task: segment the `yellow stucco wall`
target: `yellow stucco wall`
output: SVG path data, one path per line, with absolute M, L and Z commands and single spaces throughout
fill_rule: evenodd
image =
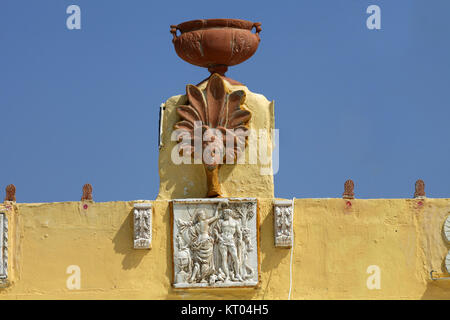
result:
M 293 250 L 274 248 L 272 199 L 259 198 L 260 221 L 261 279 L 260 286 L 255 289 L 205 289 L 175 290 L 171 287 L 172 267 L 169 202 L 165 200 L 153 201 L 153 238 L 151 250 L 133 250 L 132 212 L 133 202 L 85 203 L 77 202 L 30 204 L 13 204 L 11 210 L 6 210 L 10 221 L 10 286 L 0 290 L 0 299 L 62 299 L 288 299 L 290 285 L 290 264 L 292 252 L 292 299 L 450 299 L 450 280 L 431 281 L 429 272 L 434 269 L 442 274 L 444 257 L 450 249 L 442 235 L 442 226 L 450 211 L 450 199 L 430 199 L 418 200 L 402 199 L 352 200 L 351 208 L 344 199 L 296 199 L 294 219 L 295 244 Z M 369 275 L 365 272 L 371 264 L 381 268 L 381 290 L 369 290 L 365 284 Z M 70 275 L 65 272 L 70 265 L 78 265 L 81 271 L 81 290 L 68 290 L 65 283 Z M 82 207 L 88 203 L 87 211 Z

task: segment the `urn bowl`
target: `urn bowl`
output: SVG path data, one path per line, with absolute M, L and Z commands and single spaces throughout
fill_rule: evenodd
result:
M 223 74 L 227 67 L 239 64 L 250 58 L 257 50 L 260 40 L 259 34 L 261 30 L 261 23 L 256 23 L 244 20 L 234 19 L 205 19 L 201 20 L 194 20 L 171 26 L 171 32 L 173 36 L 173 42 L 176 52 L 180 58 L 194 65 L 208 68 L 210 72 L 218 72 Z

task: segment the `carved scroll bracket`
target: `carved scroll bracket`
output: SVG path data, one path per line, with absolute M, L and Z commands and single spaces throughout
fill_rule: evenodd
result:
M 135 203 L 133 215 L 134 219 L 134 249 L 150 249 L 152 240 L 152 203 Z
M 293 212 L 294 214 L 293 202 L 289 200 L 274 200 L 274 227 L 275 247 L 290 248 L 293 246 Z

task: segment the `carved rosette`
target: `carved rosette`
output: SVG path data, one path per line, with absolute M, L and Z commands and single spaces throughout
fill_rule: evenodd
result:
M 151 203 L 135 203 L 133 215 L 134 219 L 134 249 L 150 249 L 152 240 L 152 207 Z
M 276 200 L 274 203 L 274 229 L 275 245 L 276 247 L 291 248 L 293 245 L 293 205 L 292 201 L 288 201 Z
M 224 81 L 220 75 L 215 73 L 210 77 L 205 92 L 193 85 L 187 85 L 186 90 L 188 105 L 178 106 L 177 112 L 181 120 L 175 124 L 180 150 L 180 156 L 191 156 L 204 165 L 208 188 L 207 197 L 217 197 L 221 195 L 218 173 L 219 166 L 224 163 L 235 163 L 237 158 L 244 152 L 247 139 L 248 123 L 251 117 L 251 113 L 245 109 L 244 104 L 246 96 L 243 90 L 228 92 Z
M 6 213 L 0 213 L 0 285 L 4 285 L 7 284 L 8 278 L 8 221 Z
M 257 199 L 234 199 L 205 199 L 173 200 L 173 237 L 172 241 L 173 247 L 173 287 L 178 288 L 193 288 L 206 287 L 210 288 L 231 287 L 253 287 L 257 285 L 259 280 L 259 257 L 258 234 Z

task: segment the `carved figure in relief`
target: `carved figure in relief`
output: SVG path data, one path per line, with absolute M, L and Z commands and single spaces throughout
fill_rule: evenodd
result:
M 192 258 L 193 268 L 189 281 L 190 282 L 210 283 L 215 281 L 216 277 L 210 277 L 215 274 L 214 255 L 214 239 L 211 234 L 211 225 L 219 219 L 219 209 L 221 205 L 220 203 L 211 219 L 207 217 L 207 213 L 204 209 L 200 209 L 195 212 L 191 221 L 185 221 L 181 219 L 177 220 L 179 231 L 179 237 L 185 237 L 188 239 L 191 258 Z
M 197 224 L 200 233 L 192 244 L 191 247 L 194 253 L 194 269 L 192 275 L 191 282 L 199 279 L 200 283 L 208 283 L 209 277 L 215 272 L 213 252 L 214 244 L 214 239 L 210 235 L 210 225 L 218 219 L 219 204 L 216 210 L 214 216 L 208 219 L 205 210 L 199 210 L 197 214 Z
M 240 223 L 233 218 L 233 211 L 230 209 L 223 209 L 223 218 L 219 220 L 216 231 L 219 245 L 219 250 L 222 261 L 221 267 L 225 275 L 225 282 L 230 280 L 230 274 L 228 263 L 228 256 L 229 254 L 231 259 L 230 263 L 233 267 L 233 273 L 234 275 L 231 279 L 234 281 L 242 281 L 242 278 L 240 274 L 240 260 L 238 256 L 237 243 L 242 248 L 244 244 L 243 241 Z
M 254 274 L 254 270 L 248 264 L 248 259 L 249 253 L 253 251 L 253 247 L 251 243 L 250 230 L 249 228 L 243 228 L 242 232 L 243 236 L 243 247 L 242 245 L 239 257 L 240 255 L 240 261 L 242 261 L 241 270 L 241 274 L 243 279 L 245 280 L 250 279 L 252 278 Z
M 178 235 L 177 238 L 178 255 L 177 256 L 177 263 L 179 270 L 176 276 L 176 283 L 188 283 L 190 279 L 190 275 L 192 274 L 192 261 L 190 251 L 187 246 L 186 242 L 184 241 L 182 236 Z

